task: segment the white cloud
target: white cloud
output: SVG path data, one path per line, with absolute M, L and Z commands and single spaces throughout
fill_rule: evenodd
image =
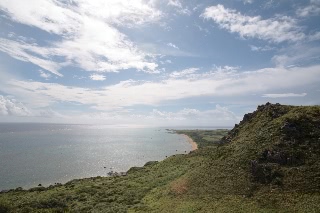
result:
M 194 24 L 194 26 L 198 29 L 200 30 L 198 31 L 204 32 L 206 36 L 210 34 L 210 31 L 206 28 L 204 28 L 197 24 Z
M 167 43 L 167 46 L 172 47 L 179 50 L 179 46 L 178 48 L 175 44 L 171 43 Z
M 200 10 L 201 7 L 203 7 L 203 4 L 198 4 L 194 7 L 192 7 L 194 8 L 191 10 L 196 11 Z
M 101 20 L 118 25 L 133 27 L 136 27 L 143 24 L 158 22 L 163 16 L 162 12 L 155 8 L 152 1 L 140 0 L 131 1 L 123 0 L 114 0 L 110 1 L 100 0 L 93 0 L 89 1 L 83 0 L 76 0 L 77 6 L 76 10 L 83 14 L 87 14 Z
M 309 41 L 311 41 L 320 40 L 320 32 L 316 32 L 313 34 L 309 35 Z
M 51 74 L 47 73 L 42 70 L 39 70 L 40 74 L 40 77 L 47 79 L 46 80 L 50 78 L 51 76 Z
M 202 111 L 200 110 L 189 108 L 185 108 L 181 110 L 175 112 L 171 111 L 162 111 L 154 108 L 151 112 L 143 114 L 138 114 L 131 112 L 120 111 L 100 112 L 81 114 L 74 117 L 80 120 L 79 121 L 91 123 L 99 123 L 110 124 L 114 125 L 119 124 L 136 125 L 136 124 L 149 126 L 177 126 L 175 125 L 184 126 L 196 126 L 194 125 L 203 126 L 231 126 L 240 121 L 239 120 L 232 111 L 231 111 L 226 107 L 222 107 L 216 104 L 216 107 L 212 109 Z
M 180 8 L 182 8 L 182 5 L 180 1 L 178 0 L 169 0 L 168 5 Z
M 29 121 L 44 122 L 63 122 L 67 121 L 64 119 L 68 119 L 71 117 L 63 115 L 62 114 L 55 111 L 50 108 L 44 109 L 34 108 L 36 109 L 30 109 L 29 107 L 13 98 L 0 95 L 0 113 L 1 121 L 7 122 L 6 121 L 10 122 L 15 121 L 15 122 L 26 121 L 31 122 Z
M 19 116 L 27 116 L 31 115 L 30 111 L 26 108 L 27 107 L 20 102 L 19 102 L 14 99 L 10 98 L 0 95 L 0 115 Z
M 232 73 L 236 71 L 241 67 L 237 66 L 227 66 L 229 65 L 221 66 L 213 65 L 212 73 L 213 72 L 217 73 L 220 72 L 224 72 L 222 73 L 230 72 Z
M 301 17 L 304 17 L 316 15 L 320 15 L 320 1 L 318 0 L 310 0 L 310 4 L 308 6 L 300 8 L 297 9 L 296 14 Z
M 129 2 L 125 0 L 113 0 L 107 2 L 103 0 L 93 0 L 89 1 L 81 0 L 64 1 L 42 0 L 30 0 L 27 2 L 22 2 L 18 0 L 2 0 L 0 3 L 0 7 L 9 14 L 12 20 L 28 25 L 36 27 L 51 33 L 62 35 L 70 35 L 78 33 L 78 29 L 82 27 L 83 23 L 83 17 L 87 18 L 90 17 L 94 19 L 113 24 L 134 26 L 157 21 L 162 17 L 162 12 L 152 7 L 152 4 L 142 0 L 131 1 Z
M 160 61 L 161 64 L 172 64 L 172 61 L 168 59 L 169 60 Z M 163 68 L 164 70 L 166 69 L 164 68 Z
M 268 46 L 268 45 L 263 47 L 259 46 L 249 45 L 250 49 L 253 51 L 270 51 L 276 49 L 273 47 Z
M 39 47 L 39 46 L 33 43 L 34 44 L 29 44 L 22 41 L 14 41 L 6 39 L 0 38 L 0 51 L 6 52 L 8 54 L 12 57 L 19 60 L 32 63 L 56 75 L 61 76 L 63 75 L 57 71 L 62 67 L 57 63 L 50 60 L 50 53 L 49 49 Z M 43 56 L 41 57 L 37 56 L 39 55 Z
M 281 1 L 275 0 L 266 0 L 268 1 L 264 1 L 262 5 L 262 8 L 265 9 L 270 9 L 278 7 L 280 5 Z
M 106 80 L 106 76 L 98 74 L 94 74 L 89 76 L 90 78 L 91 79 L 97 81 L 102 81 Z
M 178 78 L 185 77 L 198 71 L 200 69 L 198 68 L 187 68 L 189 69 L 185 69 L 180 71 L 175 71 L 171 73 L 170 73 L 169 77 L 172 78 Z
M 160 20 L 162 14 L 149 3 L 141 0 L 129 2 L 122 0 L 117 0 L 110 2 L 100 0 L 88 1 L 81 0 L 73 1 L 57 1 L 35 0 L 22 2 L 17 0 L 4 0 L 0 2 L 0 7 L 13 21 L 34 27 L 52 34 L 59 36 L 58 40 L 47 42 L 47 46 L 40 46 L 35 42 L 21 41 L 14 37 L 7 39 L 2 39 L 0 43 L 0 50 L 7 53 L 18 60 L 27 61 L 37 65 L 51 72 L 56 75 L 62 76 L 58 71 L 61 67 L 70 65 L 77 66 L 89 71 L 116 72 L 121 70 L 133 68 L 141 71 L 150 72 L 155 72 L 157 65 L 152 59 L 153 55 L 141 51 L 131 42 L 127 36 L 119 31 L 115 26 L 136 27 L 146 24 L 156 22 Z M 61 61 L 53 60 L 58 57 Z
M 184 7 L 183 7 L 182 3 L 178 0 L 169 0 L 167 5 L 174 7 L 175 7 L 177 12 L 181 14 L 190 15 L 191 15 L 191 11 L 188 8 Z
M 209 97 L 237 97 L 240 95 L 246 95 L 259 92 L 266 93 L 283 89 L 297 88 L 320 82 L 320 66 L 284 68 L 268 68 L 255 71 L 241 72 L 226 69 L 216 70 L 204 74 L 200 74 L 193 73 L 192 76 L 183 78 L 171 78 L 161 81 L 137 81 L 131 80 L 125 81 L 112 85 L 95 89 L 68 86 L 52 83 L 45 83 L 30 81 L 23 81 L 13 80 L 9 81 L 4 85 L 0 85 L 0 90 L 4 92 L 9 92 L 14 95 L 25 103 L 45 106 L 49 106 L 58 102 L 77 103 L 89 106 L 94 109 L 103 110 L 114 110 L 136 105 L 143 105 L 156 106 L 164 102 L 188 98 L 208 96 Z
M 281 98 L 296 97 L 303 97 L 307 95 L 307 93 L 303 93 L 299 94 L 295 93 L 279 93 L 275 94 L 265 94 L 261 97 L 274 98 Z
M 147 51 L 148 52 L 152 53 L 155 55 L 160 56 L 160 58 L 163 56 L 167 56 L 184 57 L 201 57 L 195 53 L 183 51 L 179 49 L 173 48 L 167 48 L 168 45 L 159 45 L 155 43 L 141 43 L 140 42 L 139 47 Z
M 255 0 L 243 0 L 244 4 L 252 4 L 254 1 Z
M 20 1 L 16 0 L 4 0 L 0 2 L 0 8 L 7 12 L 13 21 L 39 28 L 48 32 L 58 34 L 70 34 L 76 32 L 81 25 L 80 21 L 81 15 L 74 12 L 66 5 L 60 2 L 41 0 Z
M 218 24 L 221 28 L 226 29 L 233 33 L 238 33 L 242 37 L 252 38 L 256 38 L 268 41 L 278 43 L 286 41 L 295 42 L 304 39 L 305 35 L 302 31 L 301 27 L 298 26 L 295 19 L 285 16 L 277 16 L 273 18 L 268 19 L 264 19 L 260 16 L 249 16 L 243 15 L 235 10 L 226 8 L 222 5 L 207 7 L 204 12 L 201 16 L 207 19 L 211 19 Z
M 199 120 L 207 123 L 209 119 L 212 123 L 212 118 L 215 118 L 216 121 L 225 120 L 223 121 L 229 120 L 236 121 L 237 119 L 234 113 L 230 111 L 225 107 L 221 107 L 220 105 L 216 105 L 216 108 L 214 109 L 202 111 L 195 109 L 189 108 L 185 108 L 177 112 L 174 112 L 160 111 L 154 108 L 151 114 L 152 115 L 160 119 L 171 120 Z
M 181 110 L 176 112 L 160 111 L 154 108 L 149 118 L 160 120 L 170 121 L 170 124 L 191 125 L 197 124 L 198 126 L 205 125 L 211 126 L 216 125 L 232 125 L 235 123 L 239 122 L 235 114 L 226 107 L 222 107 L 219 105 L 215 105 L 217 106 L 213 109 L 201 111 L 196 109 L 189 108 L 185 108 Z
M 49 109 L 36 110 L 33 114 L 34 117 L 49 118 L 62 118 L 66 119 L 70 117 L 69 116 L 63 115 L 62 114 L 55 111 L 49 108 Z
M 125 124 L 154 125 L 194 125 L 196 124 L 200 126 L 203 125 L 209 126 L 220 125 L 230 126 L 239 121 L 235 114 L 226 107 L 222 107 L 218 105 L 212 109 L 202 111 L 190 108 L 185 108 L 175 112 L 169 111 L 161 111 L 157 109 L 153 109 L 152 111 L 141 114 L 134 113 L 129 110 L 114 110 L 107 112 L 90 112 L 84 113 L 76 111 L 70 113 L 66 116 L 51 109 L 52 108 L 42 109 L 35 109 L 31 111 L 23 104 L 11 98 L 5 97 L 0 95 L 0 115 L 4 120 L 7 117 L 21 118 L 15 121 L 27 121 L 22 117 L 28 117 L 29 121 L 31 120 L 39 122 L 70 122 L 93 123 L 95 124 L 100 123 L 116 125 L 119 124 Z
M 302 45 L 298 44 L 299 45 L 294 45 L 284 49 L 280 51 L 279 52 L 278 54 L 273 56 L 272 58 L 272 62 L 276 64 L 276 66 L 288 66 L 297 65 L 299 66 L 307 64 L 311 64 L 315 62 L 315 61 L 319 61 L 320 57 L 319 58 L 320 53 L 320 49 L 316 46 L 309 45 L 303 44 Z

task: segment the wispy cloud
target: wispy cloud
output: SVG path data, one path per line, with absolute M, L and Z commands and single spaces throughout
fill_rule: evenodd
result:
M 58 76 L 64 76 L 58 71 L 61 67 L 58 63 L 50 60 L 50 56 L 51 54 L 49 50 L 50 49 L 40 47 L 34 43 L 30 44 L 26 43 L 22 41 L 16 41 L 0 38 L 0 51 L 2 51 L 8 54 L 12 57 L 19 60 L 26 62 L 29 62 L 38 66 Z M 41 55 L 41 57 L 38 56 Z
M 295 93 L 277 93 L 273 94 L 265 94 L 261 97 L 274 98 L 282 98 L 297 97 L 303 97 L 307 95 L 307 93 L 303 93 L 299 94 Z
M 140 43 L 139 46 L 142 49 L 155 55 L 159 56 L 166 56 L 185 57 L 200 57 L 199 55 L 191 52 L 184 51 L 180 49 L 174 48 L 172 46 L 168 45 L 168 43 L 164 45 L 160 45 L 156 43 Z M 172 44 L 174 45 L 173 42 Z
M 262 6 L 260 6 L 264 9 L 270 9 L 275 8 L 279 6 L 281 2 L 277 0 L 266 0 L 268 1 L 263 1 Z
M 169 77 L 172 78 L 178 78 L 185 77 L 198 71 L 200 69 L 198 68 L 187 68 L 189 69 L 185 69 L 180 71 L 175 71 L 171 73 L 170 73 Z
M 277 65 L 275 66 L 287 66 L 298 65 L 300 66 L 304 65 L 312 64 L 319 61 L 320 59 L 320 50 L 318 46 L 314 46 L 310 44 L 297 44 L 299 45 L 294 45 L 286 48 L 278 52 L 278 54 L 277 54 L 272 57 L 272 61 Z
M 89 71 L 114 72 L 132 68 L 147 72 L 152 72 L 156 69 L 157 65 L 152 59 L 152 55 L 141 51 L 130 40 L 127 36 L 119 31 L 115 26 L 134 27 L 145 24 L 157 22 L 162 16 L 161 12 L 143 1 L 128 2 L 123 0 L 116 0 L 111 2 L 107 2 L 99 0 L 89 1 L 56 1 L 36 0 L 24 2 L 13 0 L 11 1 L 0 1 L 0 9 L 4 11 L 12 21 L 35 27 L 46 32 L 59 36 L 59 39 L 50 42 L 45 46 L 40 46 L 35 42 L 20 41 L 13 37 L 6 39 L 2 39 L 0 43 L 0 50 L 7 53 L 18 60 L 27 61 L 37 65 L 51 72 L 56 75 L 63 76 L 58 70 L 63 66 L 70 65 L 77 66 Z M 56 56 L 63 59 L 59 61 L 55 60 Z
M 172 47 L 179 50 L 179 46 L 178 48 L 175 44 L 171 43 L 167 43 L 167 46 Z
M 91 80 L 99 81 L 103 81 L 106 80 L 106 76 L 104 75 L 97 74 L 93 74 L 89 76 Z
M 217 23 L 220 27 L 229 31 L 233 33 L 238 33 L 242 37 L 252 38 L 256 38 L 273 42 L 278 43 L 286 41 L 293 42 L 301 40 L 306 37 L 302 30 L 302 28 L 297 25 L 297 22 L 294 18 L 286 16 L 281 16 L 279 15 L 269 19 L 264 19 L 260 16 L 250 16 L 244 15 L 237 11 L 232 9 L 226 8 L 222 5 L 207 7 L 201 16 L 206 19 L 210 19 Z
M 252 4 L 254 1 L 255 0 L 243 0 L 244 4 Z
M 187 15 L 191 15 L 191 11 L 186 7 L 183 7 L 182 3 L 178 0 L 169 0 L 167 5 L 174 7 L 178 13 Z
M 171 121 L 178 120 L 183 121 L 185 125 L 187 124 L 192 125 L 191 121 L 199 123 L 199 120 L 202 125 L 213 125 L 212 119 L 210 119 L 214 117 L 216 119 L 215 123 L 219 123 L 224 120 L 225 124 L 232 124 L 236 122 L 238 122 L 238 120 L 235 114 L 226 107 L 221 107 L 220 105 L 216 105 L 214 109 L 207 110 L 201 111 L 197 109 L 189 108 L 185 108 L 176 112 L 161 111 L 156 109 L 153 109 L 150 116 L 161 120 L 167 120 Z
M 299 8 L 297 9 L 296 14 L 301 17 L 305 17 L 309 16 L 318 15 L 320 14 L 320 1 L 318 0 L 310 0 L 310 4 L 308 6 Z
M 41 77 L 47 80 L 50 78 L 51 78 L 51 74 L 49 73 L 44 72 L 43 70 L 39 70 L 40 76 Z
M 249 45 L 250 49 L 253 51 L 270 51 L 275 49 L 276 48 L 266 45 L 268 46 L 261 46 L 263 47 L 259 46 Z
M 182 8 L 182 5 L 180 1 L 178 0 L 169 0 L 168 3 L 168 5 L 180 8 Z

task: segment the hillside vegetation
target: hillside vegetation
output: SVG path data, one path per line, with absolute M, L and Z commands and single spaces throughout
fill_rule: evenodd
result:
M 115 177 L 102 177 L 74 180 L 66 184 L 53 186 L 47 188 L 39 187 L 28 190 L 15 189 L 9 192 L 0 194 L 0 212 L 320 212 L 320 106 L 287 106 L 268 103 L 259 107 L 255 112 L 246 114 L 241 122 L 228 132 L 221 130 L 202 131 L 198 130 L 190 131 L 176 131 L 180 133 L 187 134 L 199 143 L 199 149 L 188 154 L 172 156 L 161 162 L 150 162 L 142 168 L 133 168 L 129 170 L 127 176 Z

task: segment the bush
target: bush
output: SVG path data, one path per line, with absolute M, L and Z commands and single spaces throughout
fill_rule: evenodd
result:
M 9 213 L 11 211 L 11 207 L 9 203 L 2 201 L 0 201 L 0 213 Z

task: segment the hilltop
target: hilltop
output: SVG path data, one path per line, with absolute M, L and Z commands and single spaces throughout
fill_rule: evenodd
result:
M 241 122 L 230 131 L 220 130 L 207 130 L 177 131 L 177 133 L 186 134 L 199 144 L 199 149 L 185 155 L 174 155 L 161 162 L 149 162 L 143 167 L 136 167 L 129 170 L 127 176 L 107 177 L 98 177 L 71 181 L 63 185 L 52 186 L 48 188 L 38 187 L 28 190 L 16 189 L 9 192 L 0 194 L 0 212 L 97 212 L 317 212 L 320 208 L 320 106 L 290 106 L 268 103 L 258 107 L 256 111 L 246 114 Z

